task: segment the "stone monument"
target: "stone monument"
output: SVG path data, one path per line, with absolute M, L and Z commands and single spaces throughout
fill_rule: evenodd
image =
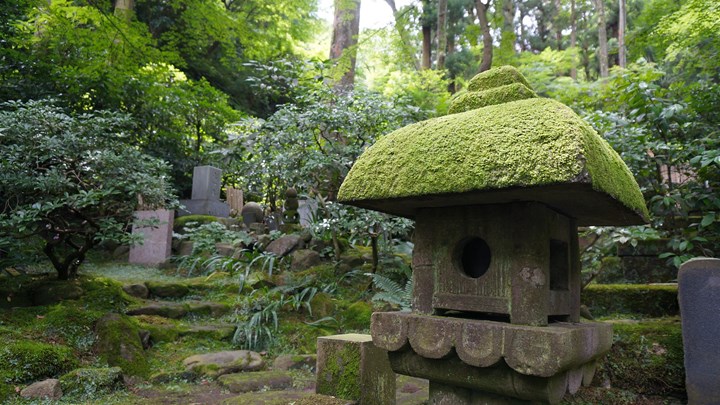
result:
M 469 91 L 455 99 L 448 115 L 407 126 L 379 139 L 359 157 L 341 187 L 338 199 L 344 203 L 415 219 L 412 312 L 373 313 L 370 333 L 375 345 L 388 351 L 393 371 L 430 380 L 430 404 L 516 403 L 521 400 L 557 404 L 567 392 L 575 393 L 582 383 L 590 384 L 597 360 L 611 348 L 612 325 L 600 323 L 579 323 L 580 268 L 577 227 L 581 225 L 627 225 L 644 223 L 648 212 L 638 185 L 616 152 L 585 122 L 570 109 L 557 101 L 537 97 L 521 74 L 512 67 L 501 67 L 477 75 L 468 86 Z
M 210 215 L 218 217 L 228 217 L 230 213 L 230 206 L 219 200 L 222 183 L 222 170 L 211 166 L 199 166 L 194 168 L 193 173 L 193 180 L 191 200 L 181 200 L 180 203 L 185 206 L 185 210 L 180 211 L 179 216 L 188 215 Z
M 283 219 L 284 223 L 289 224 L 297 224 L 299 221 L 298 207 L 299 208 L 298 194 L 295 188 L 289 187 L 285 192 L 285 198 L 283 214 Z
M 142 221 L 157 220 L 157 226 L 133 226 L 133 234 L 142 234 L 143 240 L 142 244 L 131 246 L 129 254 L 129 263 L 155 266 L 163 264 L 170 258 L 171 251 L 174 216 L 174 210 L 143 210 L 135 212 L 135 217 L 137 221 Z
M 720 332 L 720 259 L 702 258 L 696 258 L 684 263 L 680 268 L 678 277 L 679 301 L 681 313 L 686 379 L 686 386 L 689 404 L 698 405 L 720 404 L 720 343 L 718 339 Z

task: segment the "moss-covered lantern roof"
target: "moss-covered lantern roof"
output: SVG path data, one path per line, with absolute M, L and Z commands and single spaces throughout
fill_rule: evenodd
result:
M 338 199 L 344 203 L 411 218 L 419 208 L 531 201 L 541 202 L 577 220 L 579 225 L 627 225 L 645 223 L 647 216 L 647 209 L 638 185 L 627 167 L 616 152 L 583 120 L 568 107 L 554 100 L 537 97 L 521 74 L 513 68 L 505 66 L 482 73 L 471 80 L 466 93 L 455 98 L 450 109 L 451 114 L 407 126 L 382 137 L 359 157 L 341 186 Z

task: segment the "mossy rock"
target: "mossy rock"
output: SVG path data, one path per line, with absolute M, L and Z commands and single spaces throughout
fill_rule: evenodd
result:
M 146 282 L 145 284 L 149 291 L 151 295 L 156 297 L 163 298 L 181 298 L 187 295 L 190 291 L 189 287 L 185 284 L 177 283 L 168 283 L 150 282 Z
M 413 218 L 419 208 L 461 205 L 498 204 L 521 200 L 541 202 L 577 219 L 579 225 L 627 225 L 644 223 L 649 214 L 637 183 L 621 158 L 603 138 L 570 108 L 554 100 L 542 98 L 529 98 L 494 105 L 424 121 L 404 127 L 380 138 L 358 158 L 341 186 L 338 196 L 339 202 Z M 513 70 L 501 68 L 483 74 L 489 80 L 482 80 L 470 90 L 503 91 L 501 87 L 515 83 L 523 86 L 527 82 L 504 72 Z
M 241 393 L 265 390 L 282 389 L 291 387 L 293 382 L 290 374 L 284 371 L 258 371 L 260 372 L 226 374 L 218 377 L 219 384 L 233 393 Z
M 346 310 L 342 312 L 342 319 L 343 329 L 347 331 L 350 330 L 366 330 L 370 328 L 370 320 L 373 310 L 372 306 L 368 303 L 363 301 L 357 301 L 349 306 Z
M 183 233 L 186 225 L 190 222 L 193 222 L 199 225 L 216 222 L 218 222 L 218 218 L 214 216 L 208 215 L 186 215 L 174 219 L 173 230 L 178 233 Z
M 627 390 L 644 395 L 660 395 L 686 398 L 683 348 L 680 318 L 659 319 L 638 321 L 613 321 L 614 342 L 610 352 L 606 356 L 594 380 L 600 383 L 607 379 L 614 388 Z
M 49 281 L 36 285 L 33 290 L 33 304 L 39 306 L 56 304 L 56 303 L 67 300 L 78 300 L 84 293 L 83 287 L 79 286 L 80 282 L 76 280 L 70 281 Z
M 334 314 L 337 308 L 336 304 L 332 297 L 328 294 L 323 292 L 319 292 L 311 299 L 309 303 L 311 311 L 311 317 L 314 319 L 319 319 L 324 318 L 330 316 Z
M 91 398 L 96 396 L 108 394 L 124 388 L 123 374 L 121 368 L 117 367 L 109 368 L 82 368 L 74 370 L 60 377 L 60 382 L 63 393 L 68 396 L 83 398 Z
M 467 111 L 492 105 L 538 97 L 535 92 L 521 83 L 514 83 L 478 92 L 466 92 L 459 95 L 454 99 L 449 109 L 448 113 L 453 114 Z
M 117 314 L 111 313 L 101 318 L 97 323 L 95 327 L 95 331 L 98 337 L 94 347 L 100 357 L 107 362 L 108 365 L 115 367 L 120 367 L 125 374 L 144 377 L 149 376 L 149 366 L 144 352 L 139 329 L 128 317 Z
M 22 340 L 3 344 L 0 348 L 0 382 L 13 383 L 21 383 L 53 377 L 77 367 L 76 357 L 72 350 L 66 346 L 58 344 L 50 344 L 27 340 Z
M 59 304 L 50 308 L 44 319 L 44 333 L 49 339 L 65 341 L 69 345 L 80 351 L 86 351 L 94 344 L 96 336 L 94 330 L 95 323 L 103 316 L 102 312 L 97 311 L 79 306 L 74 306 Z
M 500 66 L 478 74 L 469 81 L 467 88 L 469 92 L 479 92 L 515 83 L 519 83 L 529 88 L 531 87 L 523 75 L 515 68 L 511 66 Z
M 581 295 L 581 301 L 587 306 L 593 316 L 606 316 L 614 314 L 620 314 L 638 317 L 659 317 L 679 315 L 678 288 L 676 284 L 668 285 L 620 284 L 592 284 L 584 288 Z

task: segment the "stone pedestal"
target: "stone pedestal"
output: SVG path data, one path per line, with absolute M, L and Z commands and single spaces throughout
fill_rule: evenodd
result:
M 686 386 L 688 397 L 688 403 L 692 405 L 701 405 L 720 404 L 720 324 L 720 259 L 698 258 L 684 263 L 679 269 L 679 301 L 681 313 L 683 342 L 684 346 L 684 360 L 686 375 Z
M 575 393 L 581 384 L 589 385 L 594 374 L 597 359 L 609 351 L 612 343 L 612 325 L 599 323 L 558 323 L 542 327 L 518 325 L 491 321 L 422 315 L 409 313 L 390 312 L 372 314 L 371 332 L 375 345 L 387 351 L 394 372 L 430 380 L 430 403 L 444 403 L 450 401 L 455 404 L 496 403 L 516 403 L 520 400 L 558 403 L 567 392 Z
M 374 345 L 370 335 L 354 334 L 346 334 L 318 338 L 317 367 L 317 379 L 316 392 L 320 394 L 329 395 L 344 399 L 357 401 L 362 405 L 386 405 L 395 403 L 395 376 L 388 361 L 388 353 Z
M 169 259 L 171 252 L 172 234 L 174 219 L 174 211 L 170 210 L 153 210 L 151 211 L 136 211 L 135 216 L 137 221 L 144 221 L 156 219 L 159 221 L 158 226 L 145 226 L 133 227 L 133 234 L 143 234 L 143 244 L 132 246 L 129 253 L 129 263 L 148 265 L 159 265 L 164 263 Z

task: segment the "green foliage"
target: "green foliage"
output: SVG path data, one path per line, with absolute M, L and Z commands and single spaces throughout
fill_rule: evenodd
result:
M 0 350 L 0 381 L 6 383 L 21 383 L 35 381 L 45 378 L 50 378 L 76 367 L 77 363 L 75 355 L 68 347 L 57 344 L 49 344 L 26 340 L 21 340 L 5 344 Z
M 366 275 L 372 278 L 374 287 L 379 290 L 372 298 L 373 301 L 378 301 L 387 303 L 398 307 L 404 311 L 409 311 L 411 308 L 413 285 L 411 270 L 409 266 L 404 266 L 402 271 L 398 273 L 401 277 L 401 281 L 397 281 L 385 275 L 374 273 L 366 273 Z
M 191 225 L 195 226 L 214 222 L 218 222 L 218 218 L 214 216 L 208 215 L 186 215 L 176 218 L 174 221 L 174 228 L 175 232 L 181 233 L 185 233 L 184 229 L 186 225 Z
M 59 278 L 64 279 L 77 276 L 77 270 L 89 250 L 100 243 L 107 241 L 126 243 L 132 240 L 128 231 L 139 199 L 147 207 L 164 208 L 172 197 L 166 175 L 167 167 L 163 162 L 144 155 L 120 141 L 132 127 L 127 116 L 106 112 L 96 112 L 73 117 L 46 103 L 36 102 L 24 103 L 10 102 L 2 105 L 7 110 L 0 112 L 0 143 L 4 151 L 0 163 L 0 193 L 4 207 L 0 215 L 0 227 L 3 231 L 3 239 L 13 238 L 22 239 L 41 238 L 44 242 L 43 250 L 56 268 Z

